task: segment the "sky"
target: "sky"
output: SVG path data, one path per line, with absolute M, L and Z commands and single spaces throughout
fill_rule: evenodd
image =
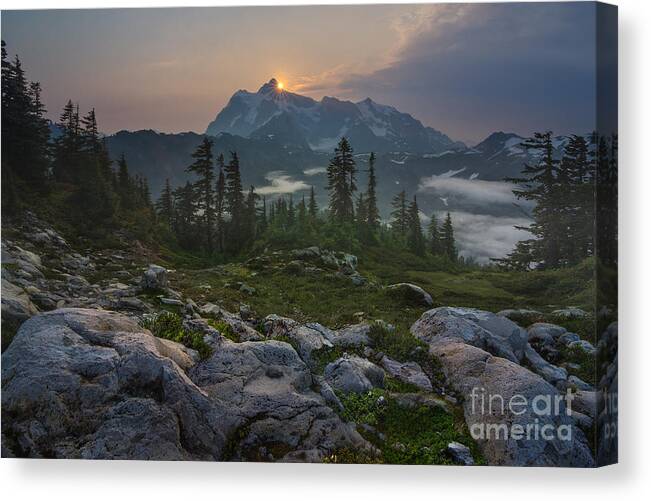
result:
M 496 130 L 511 131 L 524 135 L 543 129 L 562 134 L 593 130 L 595 119 L 595 8 L 593 3 L 538 3 L 534 4 L 473 4 L 145 9 L 32 11 L 2 11 L 2 36 L 11 55 L 18 53 L 31 80 L 41 81 L 50 118 L 56 119 L 68 98 L 79 103 L 82 111 L 95 106 L 101 129 L 108 134 L 121 130 L 155 129 L 164 132 L 203 131 L 237 89 L 256 90 L 273 76 L 283 82 L 287 90 L 319 99 L 326 95 L 356 101 L 368 97 L 413 115 L 422 122 L 472 146 Z

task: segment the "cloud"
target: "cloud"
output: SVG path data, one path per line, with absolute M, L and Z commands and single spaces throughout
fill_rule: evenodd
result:
M 474 258 L 477 262 L 485 264 L 490 263 L 490 258 L 503 257 L 512 251 L 517 242 L 532 237 L 528 232 L 516 229 L 515 225 L 528 227 L 532 220 L 524 218 L 512 217 L 501 217 L 483 214 L 477 214 L 457 211 L 451 213 L 457 245 L 461 256 Z M 441 213 L 439 220 L 444 217 Z
M 284 194 L 294 193 L 298 191 L 310 189 L 310 185 L 301 180 L 296 180 L 282 171 L 270 171 L 265 177 L 270 183 L 270 185 L 260 187 L 256 187 L 256 192 L 261 195 Z
M 327 171 L 326 167 L 313 167 L 311 168 L 306 169 L 302 172 L 307 176 L 312 176 L 324 173 L 328 172 Z
M 344 77 L 338 84 L 342 94 L 370 96 L 379 101 L 392 104 L 456 138 L 478 141 L 494 130 L 501 129 L 515 130 L 522 134 L 549 129 L 562 134 L 594 129 L 595 116 L 595 41 L 594 37 L 595 7 L 588 3 L 511 3 L 505 4 L 478 4 L 437 6 L 401 15 L 392 24 L 398 40 L 397 48 L 383 67 L 363 74 L 353 73 Z
M 463 178 L 433 175 L 427 178 L 422 178 L 419 184 L 418 191 L 435 194 L 448 201 L 447 205 L 455 199 L 460 202 L 471 202 L 479 204 L 508 204 L 519 203 L 513 193 L 513 184 L 499 181 L 488 181 L 476 179 L 471 180 Z

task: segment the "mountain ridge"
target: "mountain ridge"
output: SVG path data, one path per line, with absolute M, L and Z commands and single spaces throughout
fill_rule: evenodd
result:
M 315 151 L 331 151 L 342 136 L 347 136 L 359 152 L 375 151 L 381 153 L 396 151 L 408 151 L 418 153 L 435 153 L 450 149 L 464 149 L 466 145 L 431 127 L 426 126 L 409 114 L 401 112 L 394 107 L 378 103 L 368 97 L 356 102 L 325 96 L 320 101 L 282 89 L 276 79 L 272 78 L 254 93 L 241 89 L 234 93 L 225 107 L 217 113 L 216 118 L 207 126 L 206 135 L 215 135 L 224 132 L 245 137 L 260 136 L 266 125 L 280 115 L 285 114 L 290 116 L 310 148 Z M 294 142 L 298 138 L 294 132 Z

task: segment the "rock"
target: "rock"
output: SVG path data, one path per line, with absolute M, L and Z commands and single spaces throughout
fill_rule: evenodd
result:
M 319 375 L 313 377 L 315 381 L 319 387 L 319 392 L 324 399 L 328 404 L 336 409 L 340 412 L 344 410 L 344 407 L 340 400 L 337 396 L 332 388 L 328 383 L 323 376 L 317 376 Z
M 591 343 L 586 340 L 576 340 L 571 342 L 567 346 L 571 349 L 579 349 L 584 352 L 588 354 L 592 355 L 596 354 L 596 349 Z
M 21 288 L 11 283 L 4 279 L 1 280 L 1 314 L 3 322 L 9 322 L 18 325 L 39 312 L 38 308 L 33 303 L 27 293 Z
M 148 268 L 144 273 L 141 280 L 141 288 L 144 290 L 150 290 L 155 291 L 167 289 L 168 283 L 167 270 L 160 266 L 151 263 Z
M 292 256 L 301 260 L 318 260 L 327 267 L 337 269 L 342 273 L 346 275 L 351 275 L 355 273 L 358 261 L 356 256 L 341 252 L 336 253 L 332 251 L 313 246 L 303 249 L 296 249 L 291 252 Z
M 569 332 L 567 332 L 559 336 L 557 340 L 559 344 L 566 346 L 567 346 L 571 343 L 575 342 L 580 341 L 580 337 L 577 334 Z
M 506 309 L 498 312 L 497 315 L 505 317 L 521 325 L 528 325 L 533 323 L 537 321 L 543 317 L 543 314 L 539 311 L 527 309 Z
M 338 346 L 346 348 L 368 346 L 370 343 L 370 339 L 368 335 L 371 328 L 370 324 L 360 323 L 346 327 L 334 332 L 334 336 L 332 338 L 332 344 Z
M 538 322 L 540 323 L 535 323 L 528 327 L 528 337 L 529 343 L 536 344 L 541 346 L 552 345 L 558 337 L 567 332 L 565 328 L 553 324 Z
M 355 355 L 344 355 L 344 356 L 329 364 L 325 367 L 324 374 L 325 379 L 333 389 L 347 393 L 353 392 L 358 393 L 363 393 L 375 388 L 384 388 L 384 374 L 383 370 L 371 362 Z
M 579 390 L 590 391 L 594 391 L 594 387 L 591 385 L 587 383 L 578 377 L 573 375 L 572 375 L 568 377 L 568 383 L 572 386 Z
M 154 338 L 159 353 L 163 356 L 169 358 L 185 371 L 186 371 L 200 361 L 200 358 L 198 352 L 173 341 L 161 338 Z
M 221 401 L 242 419 L 242 424 L 238 430 L 241 438 L 233 447 L 232 460 L 242 460 L 321 461 L 323 457 L 341 448 L 372 450 L 371 446 L 359 435 L 352 424 L 343 423 L 334 411 L 326 405 L 323 397 L 311 389 L 313 381 L 309 369 L 289 344 L 273 340 L 264 342 L 223 343 L 210 359 L 198 365 L 190 371 L 190 377 L 209 397 Z
M 248 321 L 252 318 L 253 314 L 249 305 L 242 303 L 239 306 L 239 314 L 240 318 L 244 321 Z
M 264 336 L 257 331 L 236 315 L 235 315 L 212 303 L 207 303 L 200 307 L 199 310 L 200 314 L 219 320 L 223 321 L 230 326 L 232 330 L 236 333 L 241 341 L 259 341 L 264 339 Z
M 264 330 L 267 337 L 271 339 L 282 338 L 287 338 L 296 349 L 302 360 L 312 367 L 313 361 L 311 356 L 314 351 L 333 347 L 333 341 L 336 333 L 317 323 L 300 324 L 294 320 L 276 315 L 268 315 L 263 321 Z
M 428 344 L 430 353 L 438 360 L 450 388 L 463 398 L 464 416 L 470 433 L 479 445 L 486 460 L 492 465 L 535 466 L 593 466 L 594 462 L 585 436 L 566 412 L 566 399 L 554 386 L 517 363 L 526 354 L 528 333 L 507 319 L 483 311 L 458 308 L 439 308 L 426 312 L 411 328 L 411 333 Z M 534 398 L 558 403 L 556 408 L 545 414 L 534 409 Z M 555 431 L 546 439 L 539 435 L 523 434 L 533 422 L 539 431 L 546 427 Z M 511 404 L 514 400 L 518 405 L 514 408 Z
M 509 319 L 481 310 L 467 308 L 441 307 L 427 311 L 411 326 L 411 331 L 414 336 L 429 344 L 441 342 L 447 342 L 453 339 L 476 347 L 495 355 L 518 363 L 523 359 L 528 337 L 527 332 Z
M 594 463 L 585 435 L 565 412 L 564 399 L 559 404 L 559 412 L 538 413 L 533 410 L 533 399 L 537 398 L 552 402 L 560 398 L 559 391 L 539 376 L 509 360 L 494 356 L 483 350 L 454 338 L 435 339 L 430 340 L 430 352 L 439 360 L 446 379 L 452 390 L 463 397 L 464 416 L 470 433 L 477 442 L 488 464 L 493 465 L 526 466 L 554 466 L 593 467 Z M 553 431 L 548 440 L 530 433 L 529 440 L 525 433 L 528 425 L 535 424 L 540 432 L 545 425 Z M 509 403 L 525 401 L 525 405 L 511 407 Z M 488 402 L 492 402 L 492 408 L 488 409 Z
M 391 396 L 394 401 L 401 407 L 410 409 L 414 409 L 423 406 L 441 410 L 449 414 L 453 414 L 453 410 L 447 401 L 431 393 L 426 394 L 420 393 L 392 393 Z
M 574 394 L 574 398 L 572 402 L 572 410 L 585 414 L 594 419 L 597 414 L 597 405 L 598 393 L 594 391 L 577 390 Z
M 587 318 L 589 315 L 589 313 L 579 308 L 573 307 L 569 307 L 567 308 L 554 310 L 551 314 L 556 317 L 566 319 L 574 319 Z
M 528 344 L 525 350 L 525 359 L 529 367 L 537 374 L 553 385 L 558 385 L 556 384 L 567 379 L 567 373 L 566 369 L 558 367 L 546 361 Z
M 420 287 L 416 285 L 408 283 L 399 283 L 393 285 L 387 286 L 387 289 L 391 295 L 397 296 L 403 298 L 420 306 L 433 306 L 433 300 L 430 294 L 429 294 Z
M 433 389 L 432 385 L 429 379 L 425 374 L 420 366 L 415 362 L 410 362 L 400 363 L 385 356 L 380 360 L 380 365 L 393 377 L 405 383 L 411 384 L 421 389 L 421 390 L 431 392 Z
M 117 313 L 98 310 L 62 309 L 35 316 L 23 324 L 12 343 L 2 356 L 2 432 L 16 441 L 9 446 L 17 455 L 31 457 L 85 458 L 93 459 L 220 460 L 228 437 L 240 422 L 223 403 L 210 398 L 191 381 L 175 361 L 161 353 L 161 342 L 133 321 Z
M 159 295 L 159 299 L 161 303 L 172 306 L 182 307 L 185 305 L 184 304 L 181 300 L 173 298 L 168 298 L 160 296 Z
M 457 442 L 452 442 L 447 445 L 446 452 L 455 463 L 460 464 L 466 466 L 470 466 L 474 465 L 474 460 L 471 453 L 470 449 L 466 446 Z
M 247 285 L 248 284 L 242 283 L 239 288 L 239 291 L 244 294 L 250 295 L 254 295 L 256 293 L 256 289 Z
M 367 279 L 358 272 L 356 271 L 355 271 L 346 276 L 355 286 L 361 286 L 365 285 L 368 281 Z
M 576 425 L 583 430 L 587 432 L 592 428 L 594 421 L 591 417 L 585 414 L 572 410 L 571 416 L 575 421 Z

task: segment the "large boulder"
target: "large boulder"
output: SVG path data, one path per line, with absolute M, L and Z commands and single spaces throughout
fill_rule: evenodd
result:
M 420 306 L 433 306 L 433 300 L 430 294 L 420 287 L 414 284 L 408 283 L 399 283 L 387 286 L 387 290 L 391 295 L 408 301 Z
M 488 463 L 494 465 L 529 466 L 593 466 L 594 462 L 585 436 L 568 412 L 569 402 L 558 390 L 543 378 L 518 364 L 528 352 L 527 333 L 507 319 L 483 311 L 454 308 L 438 308 L 425 313 L 411 328 L 412 334 L 428 343 L 430 352 L 439 362 L 449 387 L 462 398 L 465 420 L 471 434 L 478 443 Z
M 431 352 L 440 362 L 450 388 L 463 397 L 464 417 L 471 435 L 478 443 L 489 465 L 527 466 L 546 466 L 593 467 L 594 463 L 585 435 L 576 425 L 573 417 L 568 415 L 565 396 L 539 376 L 513 362 L 459 341 L 451 341 L 431 345 Z
M 168 283 L 167 270 L 163 267 L 154 264 L 150 264 L 147 270 L 143 274 L 141 281 L 141 289 L 148 290 L 158 291 L 167 289 Z
M 518 363 L 523 359 L 528 338 L 527 332 L 509 319 L 489 312 L 476 309 L 451 307 L 439 307 L 426 312 L 411 326 L 411 331 L 414 336 L 429 344 L 436 342 L 455 340 L 477 347 L 494 355 Z
M 321 387 L 322 395 L 313 391 L 313 379 L 307 366 L 288 343 L 273 340 L 264 342 L 232 343 L 226 340 L 210 359 L 191 370 L 190 377 L 208 396 L 222 403 L 243 420 L 237 433 L 239 441 L 232 447 L 231 456 L 224 459 L 243 460 L 320 461 L 324 456 L 340 448 L 359 448 L 371 450 L 371 446 L 357 433 L 353 425 L 343 423 L 334 411 L 326 404 L 323 393 L 334 403 L 336 398 L 325 384 Z
M 344 423 L 317 392 L 309 370 L 289 344 L 276 341 L 234 343 L 220 336 L 213 336 L 214 354 L 206 360 L 200 362 L 195 352 L 175 343 L 157 338 L 133 321 L 117 313 L 98 310 L 62 309 L 35 316 L 23 324 L 14 341 L 2 356 L 2 418 L 3 456 L 111 459 L 200 460 L 248 459 L 252 460 L 317 461 L 341 448 L 374 450 L 355 430 L 354 425 Z
M 334 390 L 340 391 L 344 393 L 363 393 L 375 388 L 384 388 L 384 371 L 379 367 L 366 359 L 353 355 L 346 355 L 327 365 L 324 371 L 324 378 Z
M 175 361 L 169 344 L 162 345 L 150 332 L 120 314 L 99 310 L 60 309 L 33 317 L 23 324 L 12 343 L 2 356 L 2 433 L 11 439 L 7 445 L 15 455 L 29 457 L 88 458 L 96 459 L 217 460 L 221 458 L 229 435 L 239 422 L 222 403 L 211 399 L 191 381 Z

